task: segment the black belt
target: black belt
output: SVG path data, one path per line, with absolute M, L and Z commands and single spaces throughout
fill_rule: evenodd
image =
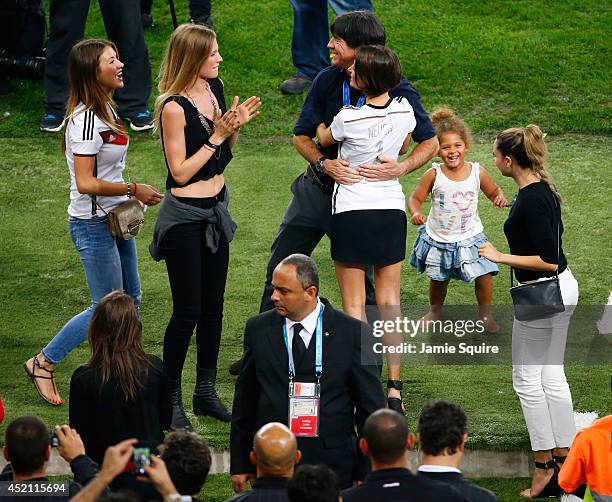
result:
M 318 174 L 310 163 L 307 167 L 306 172 L 312 180 L 313 184 L 317 186 L 322 192 L 328 195 L 332 195 L 333 191 L 333 187 L 331 187 L 323 182 L 319 179 Z

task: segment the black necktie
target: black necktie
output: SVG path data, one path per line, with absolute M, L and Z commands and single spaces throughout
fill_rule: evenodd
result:
M 293 324 L 293 331 L 292 350 L 293 358 L 295 369 L 297 372 L 297 367 L 307 349 L 304 342 L 302 338 L 299 334 L 304 327 L 299 323 Z

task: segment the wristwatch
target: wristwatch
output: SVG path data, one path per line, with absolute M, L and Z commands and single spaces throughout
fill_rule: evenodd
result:
M 329 160 L 326 157 L 322 156 L 313 164 L 315 170 L 320 173 L 324 173 L 324 171 L 323 164 L 325 160 Z

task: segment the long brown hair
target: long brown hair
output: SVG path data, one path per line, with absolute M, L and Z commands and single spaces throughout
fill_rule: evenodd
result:
M 93 314 L 88 331 L 88 340 L 92 351 L 88 366 L 100 369 L 103 384 L 107 383 L 112 376 L 120 386 L 125 396 L 126 400 L 135 398 L 138 390 L 143 388 L 148 368 L 152 365 L 142 347 L 142 326 L 137 314 L 133 299 L 126 293 L 119 291 L 113 291 L 103 297 L 97 305 Z
M 157 128 L 161 122 L 161 114 L 164 102 L 171 96 L 177 95 L 193 86 L 197 80 L 200 69 L 204 61 L 210 56 L 216 35 L 214 31 L 202 25 L 196 24 L 182 24 L 175 29 L 171 36 L 165 51 L 164 57 L 160 66 L 158 87 L 159 95 L 155 104 L 155 123 Z
M 552 192 L 560 204 L 562 202 L 562 198 L 552 180 L 547 164 L 547 147 L 544 139 L 545 135 L 537 125 L 530 124 L 524 128 L 514 128 L 506 129 L 497 136 L 495 146 L 500 153 L 505 156 L 511 156 L 520 167 L 524 169 L 530 169 L 543 181 L 548 184 Z
M 66 110 L 66 118 L 70 119 L 79 103 L 83 103 L 86 110 L 90 110 L 114 131 L 118 133 L 122 132 L 116 121 L 114 113 L 115 105 L 112 99 L 112 92 L 108 93 L 98 81 L 99 65 L 100 56 L 106 47 L 112 47 L 118 55 L 117 49 L 114 43 L 103 39 L 87 39 L 79 42 L 72 47 L 68 57 L 69 95 Z

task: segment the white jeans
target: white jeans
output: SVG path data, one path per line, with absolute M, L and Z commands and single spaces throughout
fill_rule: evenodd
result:
M 533 452 L 557 448 L 569 447 L 576 434 L 571 393 L 564 372 L 563 359 L 570 320 L 578 300 L 578 284 L 568 267 L 559 277 L 561 293 L 566 310 L 550 318 L 533 321 L 519 321 L 514 318 L 512 337 L 513 369 L 513 387 L 519 398 L 525 419 Z

